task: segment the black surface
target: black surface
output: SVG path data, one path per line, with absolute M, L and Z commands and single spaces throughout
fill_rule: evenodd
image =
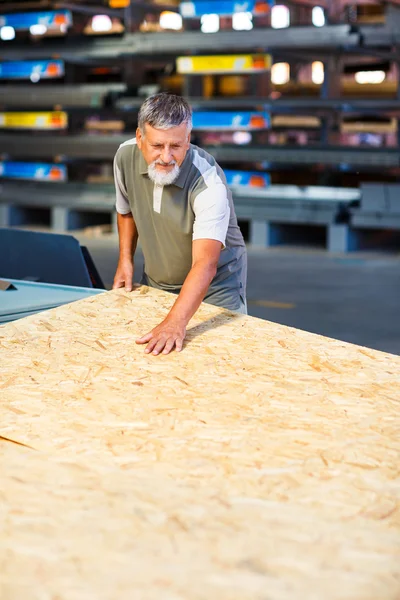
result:
M 5 228 L 0 230 L 0 277 L 4 278 L 33 280 L 42 282 L 83 287 L 104 287 L 93 264 L 89 263 L 88 267 L 79 242 L 72 236 L 36 232 Z
M 97 268 L 93 260 L 87 247 L 85 246 L 80 246 L 83 258 L 85 262 L 92 285 L 93 288 L 100 289 L 105 289 L 105 287 Z

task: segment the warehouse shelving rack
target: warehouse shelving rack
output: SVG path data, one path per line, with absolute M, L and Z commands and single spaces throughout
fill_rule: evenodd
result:
M 295 225 L 310 225 L 325 232 L 327 248 L 333 249 L 332 243 L 337 245 L 337 230 L 341 231 L 340 217 L 360 201 L 360 192 L 355 189 L 316 187 L 301 189 L 296 186 L 273 186 L 267 190 L 232 187 L 235 208 L 239 219 L 250 222 L 249 243 L 257 245 L 277 245 L 289 240 L 294 242 L 299 240 Z M 55 183 L 38 183 L 30 182 L 22 187 L 16 182 L 6 182 L 1 185 L 1 195 L 3 202 L 0 206 L 0 226 L 19 226 L 25 224 L 26 210 L 26 197 L 29 196 L 29 209 L 50 210 L 49 221 L 50 226 L 57 231 L 78 229 L 94 223 L 92 215 L 100 213 L 116 226 L 115 198 L 114 185 L 109 185 L 67 183 L 61 186 Z M 288 227 L 291 235 L 288 237 Z M 341 251 L 347 251 L 344 246 Z
M 29 85 L 16 85 L 8 84 L 4 86 L 0 85 L 0 106 L 2 110 L 13 110 L 17 109 L 26 110 L 28 105 L 30 109 L 47 110 L 56 106 L 61 106 L 67 110 L 75 109 L 77 108 L 91 110 L 95 108 L 103 108 L 112 97 L 116 98 L 120 95 L 126 94 L 127 90 L 126 84 L 112 84 L 106 84 L 70 85 L 64 84 L 59 86 L 44 84 L 37 86 L 33 84 Z
M 395 148 L 378 149 L 370 148 L 335 147 L 326 145 L 306 146 L 255 146 L 247 147 L 231 145 L 205 146 L 206 150 L 212 153 L 217 160 L 224 163 L 241 162 L 265 162 L 277 164 L 305 165 L 314 164 L 334 165 L 338 167 L 351 164 L 359 168 L 364 168 L 400 167 L 400 152 Z M 119 146 L 127 139 L 127 135 L 70 135 L 66 134 L 56 135 L 37 135 L 31 136 L 27 139 L 20 134 L 2 134 L 0 138 L 0 154 L 8 153 L 16 158 L 26 158 L 41 159 L 64 156 L 73 159 L 81 159 L 112 160 Z
M 345 51 L 358 55 L 369 53 L 395 61 L 399 61 L 400 28 L 397 27 L 399 10 L 388 6 L 390 17 L 386 26 L 329 25 L 319 29 L 312 27 L 296 27 L 281 31 L 266 29 L 249 32 L 221 31 L 215 34 L 204 34 L 192 31 L 179 33 L 127 33 L 122 37 L 85 39 L 70 37 L 56 42 L 45 40 L 30 47 L 14 44 L 10 45 L 0 44 L 0 60 L 20 60 L 28 54 L 30 59 L 55 58 L 65 60 L 72 73 L 75 66 L 113 63 L 128 64 L 133 58 L 138 66 L 150 61 L 161 66 L 180 54 L 187 54 L 189 48 L 195 48 L 196 55 L 211 52 L 247 51 L 270 52 L 277 59 L 298 54 L 303 61 L 317 56 L 327 64 L 327 78 L 320 98 L 283 98 L 275 101 L 265 97 L 190 99 L 194 108 L 232 109 L 261 107 L 278 115 L 295 110 L 297 114 L 318 114 L 325 121 L 323 143 L 317 146 L 263 146 L 242 147 L 225 145 L 206 148 L 222 163 L 256 163 L 262 168 L 287 165 L 322 165 L 340 170 L 392 169 L 395 173 L 400 166 L 399 150 L 394 148 L 350 148 L 329 144 L 329 123 L 334 122 L 338 114 L 392 114 L 398 119 L 400 114 L 400 98 L 375 101 L 334 97 L 337 90 L 337 75 L 334 71 L 337 57 Z M 95 109 L 101 113 L 108 98 L 112 97 L 112 111 L 123 120 L 126 115 L 137 111 L 143 99 L 129 96 L 129 90 L 125 84 L 93 86 L 84 84 L 56 86 L 9 86 L 10 94 L 0 88 L 0 103 L 4 109 L 23 109 L 22 96 L 32 101 L 31 107 L 43 109 L 56 106 L 75 114 L 87 115 Z M 119 144 L 126 140 L 127 135 L 95 136 L 63 132 L 57 135 L 32 135 L 21 144 L 19 134 L 0 133 L 0 153 L 16 158 L 34 159 L 39 158 L 74 160 L 90 159 L 98 161 L 111 161 Z M 10 214 L 10 191 L 17 192 L 13 183 L 2 184 L 0 196 L 3 223 L 7 221 Z M 260 221 L 253 219 L 250 238 L 258 243 L 267 231 Z M 31 185 L 18 183 L 23 198 L 18 199 L 20 215 L 24 202 L 33 202 Z M 96 190 L 87 188 L 94 197 L 98 193 L 97 210 L 95 200 L 86 211 L 95 213 L 104 207 L 99 186 Z M 71 211 L 76 209 L 72 196 L 73 184 L 59 185 L 52 191 L 61 197 L 66 190 L 71 196 Z M 248 220 L 252 220 L 251 211 L 257 212 L 253 190 L 246 190 Z M 307 199 L 316 206 L 321 199 L 305 196 L 298 202 L 303 203 L 303 216 L 307 214 Z M 59 219 L 53 218 L 53 223 L 72 223 L 70 218 L 59 212 Z M 268 190 L 259 190 L 266 203 L 271 201 Z M 42 188 L 41 194 L 51 207 L 50 197 Z M 246 217 L 238 208 L 241 218 Z M 296 218 L 301 222 L 299 210 Z M 335 212 L 332 223 L 338 218 Z

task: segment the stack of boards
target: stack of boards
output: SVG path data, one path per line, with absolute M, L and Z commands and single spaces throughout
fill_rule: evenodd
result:
M 400 358 L 204 305 L 190 323 L 184 351 L 166 356 L 148 356 L 134 340 L 158 323 L 172 304 L 175 297 L 144 287 L 129 294 L 120 289 L 0 326 L 0 596 L 2 600 L 29 599 L 81 600 L 85 599 L 242 600 L 289 600 L 310 599 L 395 600 L 400 594 Z

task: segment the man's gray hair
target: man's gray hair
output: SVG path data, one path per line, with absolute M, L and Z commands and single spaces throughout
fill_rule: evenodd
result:
M 149 97 L 145 100 L 140 109 L 138 117 L 138 126 L 143 136 L 146 133 L 144 127 L 146 123 L 157 129 L 166 130 L 171 128 L 180 126 L 181 124 L 186 123 L 190 133 L 192 126 L 192 112 L 191 108 L 185 99 L 176 95 L 165 93 L 160 93 Z

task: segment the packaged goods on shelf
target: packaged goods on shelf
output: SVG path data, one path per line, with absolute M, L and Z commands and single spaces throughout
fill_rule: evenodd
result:
M 49 130 L 65 130 L 68 126 L 68 117 L 67 113 L 60 111 L 55 111 L 51 112 L 0 112 L 0 129 L 26 129 Z
M 66 182 L 68 178 L 67 167 L 62 164 L 40 163 L 20 162 L 8 161 L 0 162 L 0 177 L 3 178 L 40 181 L 55 182 Z
M 228 186 L 236 187 L 237 186 L 246 186 L 262 188 L 269 187 L 271 183 L 271 179 L 269 173 L 255 172 L 239 171 L 227 169 L 224 169 L 224 171 L 227 181 Z
M 266 112 L 260 112 L 216 111 L 195 111 L 193 114 L 193 129 L 203 130 L 210 129 L 230 130 L 243 129 L 247 130 L 268 129 L 270 126 L 270 115 Z
M 264 15 L 269 13 L 271 8 L 274 4 L 274 0 L 220 0 L 217 2 L 214 0 L 194 0 L 190 1 L 182 0 L 180 7 L 180 12 L 183 18 L 194 18 L 209 14 L 216 14 L 222 16 L 229 16 L 236 13 L 250 12 L 256 15 Z
M 17 31 L 22 31 L 27 30 L 38 25 L 45 27 L 47 30 L 51 30 L 70 27 L 72 24 L 72 13 L 68 10 L 59 10 L 55 11 L 47 11 L 23 13 L 6 14 L 0 15 L 0 27 L 12 27 Z
M 305 115 L 276 115 L 272 117 L 272 127 L 277 128 L 317 128 L 321 126 L 321 119 L 318 117 L 309 116 Z
M 65 73 L 65 66 L 63 60 L 44 60 L 42 61 L 10 61 L 0 63 L 0 79 L 30 79 L 34 82 L 37 82 L 41 79 L 50 79 L 63 77 Z
M 177 58 L 177 71 L 181 74 L 201 74 L 224 73 L 247 73 L 268 71 L 271 66 L 271 57 L 267 54 L 242 54 L 238 55 L 219 55 L 197 56 L 186 56 Z

